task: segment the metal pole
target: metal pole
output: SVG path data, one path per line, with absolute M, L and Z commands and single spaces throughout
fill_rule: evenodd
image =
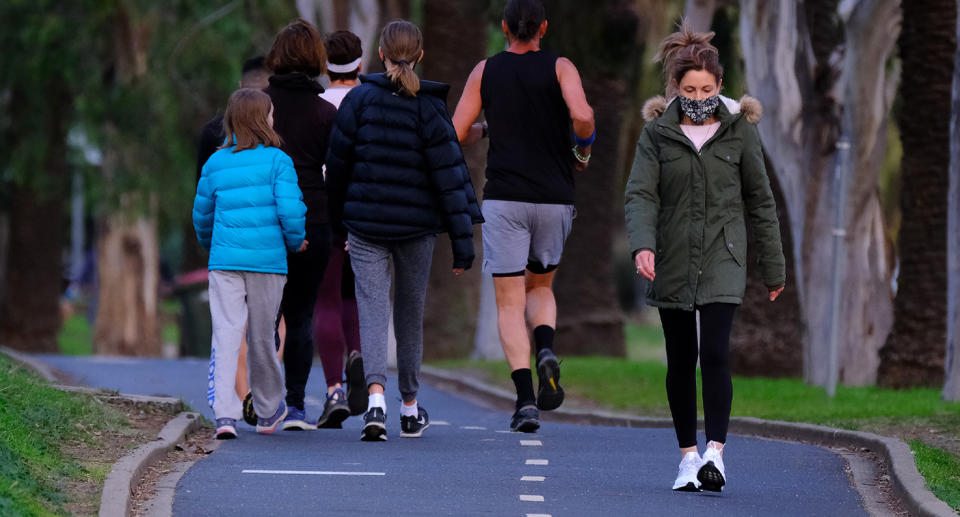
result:
M 847 201 L 847 191 L 846 187 L 849 163 L 849 157 L 851 145 L 846 138 L 842 138 L 836 143 L 837 153 L 833 182 L 834 198 L 834 222 L 832 230 L 832 251 L 830 319 L 829 348 L 826 391 L 831 398 L 835 395 L 839 375 L 838 354 L 841 337 L 841 298 L 843 287 L 845 260 L 845 208 Z

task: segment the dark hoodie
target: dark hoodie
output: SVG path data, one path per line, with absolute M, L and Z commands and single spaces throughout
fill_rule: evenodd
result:
M 324 91 L 321 85 L 301 72 L 270 76 L 270 85 L 263 91 L 270 96 L 274 107 L 274 128 L 282 140 L 282 148 L 293 160 L 304 202 L 308 209 L 306 219 L 307 227 L 329 223 L 326 188 L 323 176 L 323 168 L 328 148 L 330 132 L 336 118 L 337 110 L 333 105 L 317 96 Z

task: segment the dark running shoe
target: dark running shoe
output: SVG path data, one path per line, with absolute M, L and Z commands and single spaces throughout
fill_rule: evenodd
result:
M 527 433 L 535 433 L 539 427 L 539 411 L 534 405 L 527 405 L 518 409 L 513 415 L 510 426 L 511 431 Z
M 324 406 L 323 412 L 317 423 L 317 428 L 336 429 L 341 429 L 343 421 L 350 416 L 350 410 L 347 403 L 347 397 L 343 390 L 338 387 L 332 394 L 328 396 Z
M 364 425 L 361 432 L 361 441 L 387 441 L 385 425 L 385 414 L 383 408 L 375 407 L 367 411 L 364 416 Z
M 547 411 L 557 409 L 562 403 L 564 399 L 564 392 L 559 383 L 560 374 L 559 361 L 551 349 L 543 349 L 537 355 L 537 370 L 539 387 L 537 395 L 537 407 L 542 410 Z
M 416 417 L 410 416 L 401 416 L 401 437 L 414 438 L 419 438 L 424 430 L 429 427 L 430 423 L 428 414 L 422 406 L 418 406 L 418 414 Z
M 242 408 L 243 406 L 242 414 L 244 422 L 251 426 L 256 426 L 258 417 L 254 408 L 252 398 L 252 393 L 248 393 L 244 399 Z
M 301 431 L 317 429 L 317 424 L 307 418 L 305 410 L 291 406 L 288 409 L 288 413 L 281 424 L 281 428 L 284 430 Z
M 346 396 L 351 416 L 363 414 L 367 406 L 368 398 L 362 357 L 360 351 L 352 351 L 348 357 L 346 365 Z

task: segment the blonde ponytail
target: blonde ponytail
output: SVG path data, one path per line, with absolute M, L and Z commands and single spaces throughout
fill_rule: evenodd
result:
M 420 81 L 413 68 L 422 55 L 423 47 L 423 38 L 420 29 L 413 23 L 403 20 L 396 20 L 387 24 L 383 29 L 380 36 L 380 46 L 384 57 L 390 60 L 395 66 L 386 72 L 387 77 L 399 86 L 402 93 L 409 96 L 415 96 L 420 88 Z

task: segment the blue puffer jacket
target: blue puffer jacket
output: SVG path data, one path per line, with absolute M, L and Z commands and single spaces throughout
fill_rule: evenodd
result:
M 306 210 L 291 157 L 279 149 L 261 146 L 233 153 L 233 146 L 215 152 L 203 166 L 193 209 L 193 219 L 195 231 L 202 246 L 210 251 L 208 270 L 236 270 L 283 274 L 287 273 L 287 250 L 296 251 L 305 239 L 305 218 Z
M 474 258 L 473 225 L 483 222 L 477 200 L 455 131 L 446 108 L 448 85 L 421 80 L 421 88 L 415 98 L 399 94 L 397 86 L 383 74 L 361 76 L 362 84 L 352 89 L 342 101 L 332 133 L 326 164 L 331 218 L 335 225 L 341 224 L 352 233 L 371 240 L 401 240 L 447 231 L 452 241 L 455 268 L 469 268 Z

